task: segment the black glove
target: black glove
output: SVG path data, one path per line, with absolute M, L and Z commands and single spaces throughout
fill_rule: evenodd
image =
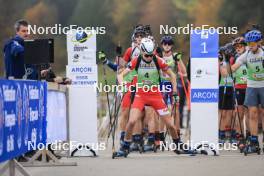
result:
M 224 52 L 226 56 L 230 58 L 230 56 L 234 56 L 236 52 L 234 47 L 233 47 L 232 43 L 229 43 L 225 45 L 225 49 L 226 48 Z
M 103 64 L 106 64 L 107 62 L 106 55 L 103 51 L 99 51 L 98 53 L 98 57 L 100 61 L 102 61 Z
M 121 56 L 122 52 L 122 48 L 119 44 L 116 48 L 116 52 L 118 56 Z
M 218 54 L 218 58 L 220 62 L 222 62 L 224 58 L 223 56 L 224 55 L 219 52 Z
M 231 56 L 230 55 L 226 55 L 225 57 L 225 61 L 228 63 L 230 63 L 230 60 Z
M 181 60 L 182 56 L 182 53 L 173 53 L 173 58 L 175 62 L 179 62 L 177 61 Z
M 174 102 L 177 103 L 179 102 L 179 97 L 177 93 L 178 92 L 174 92 L 173 94 Z

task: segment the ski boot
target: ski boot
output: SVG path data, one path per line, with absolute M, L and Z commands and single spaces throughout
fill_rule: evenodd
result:
M 238 143 L 237 144 L 238 148 L 240 151 L 240 153 L 243 153 L 245 147 L 246 141 L 241 134 L 238 134 L 237 139 Z
M 157 152 L 157 148 L 155 144 L 156 143 L 146 143 L 148 144 L 144 145 L 144 152 L 154 151 L 152 152 L 156 153 Z
M 165 139 L 165 133 L 163 132 L 161 132 L 160 135 L 159 139 L 160 137 L 160 144 L 158 144 L 162 147 L 160 147 L 161 151 L 165 151 L 165 150 L 167 147 Z
M 129 153 L 130 152 L 134 152 L 137 151 L 135 152 L 139 151 L 139 148 L 137 144 L 133 142 L 130 147 Z
M 155 132 L 155 142 L 154 142 L 157 150 L 158 149 L 160 148 L 160 133 L 159 132 Z
M 124 157 L 125 159 L 129 153 L 130 142 L 128 142 L 124 141 L 121 146 L 119 150 L 117 151 L 112 153 L 112 159 Z
M 245 146 L 244 151 L 243 151 L 245 156 L 249 155 L 247 154 L 258 153 L 256 154 L 260 155 L 261 150 L 259 146 L 259 144 L 257 140 L 257 136 L 255 137 L 256 136 L 252 137 L 251 135 L 250 139 Z
M 123 130 L 120 134 L 120 147 L 124 141 L 125 136 L 125 132 Z
M 219 131 L 219 143 L 220 145 L 224 145 L 226 141 L 226 138 L 225 131 Z
M 246 140 L 250 140 L 249 139 L 251 135 L 251 134 L 247 129 L 246 134 Z
M 128 152 L 127 151 L 119 150 L 120 151 L 113 152 L 112 157 L 112 159 L 124 157 L 125 158 L 127 158 Z
M 148 139 L 148 141 L 146 145 L 144 145 L 144 152 L 153 151 L 156 153 L 157 152 L 157 148 L 155 144 L 155 138 L 154 134 L 149 134 Z
M 227 139 L 225 138 L 219 138 L 218 144 L 219 142 L 220 145 L 224 145 L 225 144 Z
M 141 135 L 133 135 L 133 142 L 131 146 L 130 147 L 130 152 L 132 152 L 139 151 L 137 152 L 142 153 L 144 150 L 144 143 L 143 139 Z
M 231 131 L 230 142 L 232 144 L 238 144 L 238 139 L 239 135 L 240 134 L 236 133 L 237 132 L 233 130 Z
M 176 150 L 175 148 L 174 152 L 179 155 L 182 154 L 187 154 L 191 156 L 195 156 L 197 153 L 197 151 L 196 150 L 192 150 L 187 144 L 185 144 L 179 140 L 173 140 L 173 141 L 176 146 Z

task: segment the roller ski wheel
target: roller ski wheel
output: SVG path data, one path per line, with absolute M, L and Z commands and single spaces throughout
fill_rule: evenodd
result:
M 127 158 L 128 154 L 128 151 L 124 151 L 120 150 L 116 152 L 113 152 L 112 157 L 112 159 L 124 157 L 125 158 Z

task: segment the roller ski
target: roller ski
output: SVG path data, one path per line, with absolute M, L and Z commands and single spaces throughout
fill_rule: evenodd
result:
M 129 142 L 125 142 L 125 141 L 121 144 L 121 148 L 117 151 L 114 151 L 112 154 L 112 159 L 118 158 L 122 158 L 122 157 L 126 158 L 127 157 L 129 153 L 130 144 Z
M 195 154 L 208 155 L 218 156 L 217 152 L 214 147 L 212 147 L 207 144 L 201 144 L 195 148 L 195 152 L 198 152 Z
M 260 155 L 261 150 L 259 146 L 259 143 L 257 142 L 253 142 L 251 141 L 246 144 L 243 152 L 246 157 L 248 154 L 258 153 L 256 154 Z
M 120 150 L 119 151 L 113 152 L 112 157 L 112 159 L 124 157 L 125 158 L 127 158 L 128 155 L 128 151 Z
M 174 150 L 173 151 L 178 155 L 186 154 L 192 156 L 196 156 L 194 155 L 198 154 L 196 150 L 192 150 L 188 145 L 183 143 L 184 142 L 179 142 L 174 144 L 176 144 L 176 149 Z
M 182 154 L 186 155 L 195 156 L 198 154 L 195 150 L 188 149 L 190 150 L 185 150 L 179 149 L 181 150 L 177 149 L 173 151 L 178 155 L 184 155 Z

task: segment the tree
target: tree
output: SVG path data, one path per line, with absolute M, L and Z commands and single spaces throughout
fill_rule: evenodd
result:
M 97 35 L 97 46 L 98 50 L 103 50 L 110 54 L 110 57 L 114 55 L 114 51 L 113 53 L 114 47 L 111 38 L 111 36 L 109 35 L 113 28 L 112 27 L 112 21 L 110 16 L 109 13 L 114 7 L 111 5 L 113 4 L 111 0 L 100 0 L 102 1 L 94 0 L 79 0 L 77 5 L 74 11 L 72 16 L 69 20 L 69 24 L 74 24 L 83 27 L 105 27 L 106 29 L 106 34 L 101 35 Z
M 114 0 L 114 5 L 115 7 L 110 13 L 111 18 L 115 27 L 113 28 L 114 32 L 111 32 L 111 37 L 113 38 L 113 42 L 117 44 L 120 42 L 121 45 L 126 47 L 130 46 L 131 42 L 131 36 L 133 29 L 133 28 L 137 23 L 139 14 L 138 12 L 138 8 L 137 8 L 140 4 L 141 3 L 137 0 L 131 1 L 118 0 Z

